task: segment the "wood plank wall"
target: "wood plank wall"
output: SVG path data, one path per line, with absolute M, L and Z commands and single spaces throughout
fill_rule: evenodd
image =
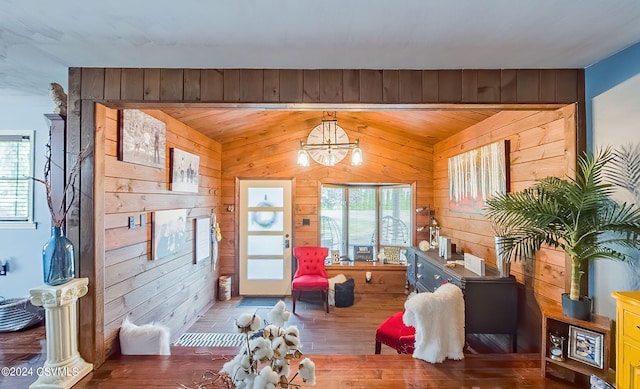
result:
M 159 111 L 149 110 L 144 111 L 166 123 L 166 166 L 161 169 L 121 161 L 117 159 L 118 141 L 118 110 L 97 105 L 96 112 L 97 127 L 104 128 L 104 282 L 104 325 L 103 329 L 105 356 L 118 349 L 118 330 L 124 317 L 128 316 L 131 321 L 137 324 L 158 322 L 168 326 L 175 337 L 196 319 L 197 315 L 207 308 L 215 298 L 214 291 L 215 271 L 210 260 L 201 261 L 194 265 L 193 234 L 194 217 L 210 216 L 217 211 L 219 201 L 221 145 Z M 154 211 L 177 208 L 187 209 L 187 248 L 179 252 L 157 260 L 152 260 L 152 220 Z M 200 156 L 198 194 L 170 192 L 170 150 L 174 147 Z M 135 229 L 128 229 L 128 216 L 134 216 L 136 223 Z M 145 224 L 141 224 L 141 215 L 146 216 Z
M 70 68 L 66 147 L 67 165 L 71 167 L 73 157 L 84 146 L 94 144 L 96 155 L 85 162 L 79 183 L 83 194 L 72 207 L 67 219 L 67 234 L 76 246 L 78 275 L 89 278 L 89 293 L 79 301 L 79 349 L 83 357 L 98 367 L 106 359 L 103 338 L 105 297 L 104 270 L 103 216 L 94 204 L 101 204 L 104 193 L 99 182 L 105 162 L 98 157 L 104 154 L 96 140 L 102 130 L 96 125 L 95 102 L 113 107 L 148 104 L 146 108 L 154 109 L 154 104 L 228 103 L 232 104 L 313 103 L 338 104 L 396 104 L 465 103 L 516 104 L 577 103 L 577 150 L 585 150 L 584 69 L 497 69 L 435 70 L 368 70 L 236 69 Z M 304 184 L 305 177 L 301 176 L 298 184 Z
M 548 176 L 564 177 L 571 174 L 576 160 L 575 132 L 575 104 L 553 111 L 504 111 L 434 145 L 434 193 L 437 217 L 441 227 L 441 235 L 450 237 L 457 247 L 487 260 L 488 264 L 495 266 L 494 234 L 490 223 L 480 214 L 449 211 L 448 174 L 448 158 L 493 142 L 510 140 L 510 190 L 519 191 L 531 185 L 538 179 Z M 549 248 L 539 251 L 535 261 L 512 263 L 511 272 L 526 289 L 521 304 L 520 322 L 527 328 L 520 332 L 526 334 L 526 338 L 519 339 L 520 346 L 524 346 L 523 339 L 533 346 L 539 344 L 539 340 L 532 337 L 541 322 L 536 299 L 543 298 L 560 303 L 568 275 L 565 256 L 562 251 Z
M 359 137 L 361 147 L 364 151 L 364 163 L 360 166 L 350 166 L 350 154 L 341 162 L 332 167 L 327 167 L 312 161 L 309 167 L 297 166 L 296 158 L 300 140 L 306 138 L 311 128 L 320 123 L 321 115 L 312 123 L 292 119 L 282 126 L 287 129 L 283 132 L 278 125 L 266 129 L 258 136 L 223 144 L 222 161 L 222 204 L 236 204 L 236 177 L 286 179 L 295 178 L 294 197 L 294 246 L 319 245 L 319 228 L 320 186 L 324 183 L 344 183 L 353 182 L 376 183 L 406 183 L 414 186 L 417 204 L 432 204 L 432 164 L 433 148 L 420 140 L 396 136 L 372 125 L 365 129 L 357 128 L 355 119 L 348 115 L 342 115 L 338 122 L 352 141 Z M 221 274 L 234 276 L 233 289 L 237 293 L 238 275 L 237 243 L 235 239 L 237 224 L 235 213 L 221 212 L 221 222 L 224 238 L 220 250 Z M 302 219 L 310 219 L 310 225 L 303 226 Z

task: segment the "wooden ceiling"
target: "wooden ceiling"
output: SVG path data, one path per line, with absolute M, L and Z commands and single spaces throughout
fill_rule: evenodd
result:
M 321 122 L 322 110 L 295 110 L 232 108 L 196 108 L 163 108 L 164 112 L 194 129 L 223 144 L 266 135 L 274 131 L 298 131 L 304 129 L 310 130 Z M 495 107 L 488 109 L 455 109 L 421 110 L 416 109 L 400 110 L 353 110 L 337 111 L 338 124 L 349 134 L 358 133 L 365 134 L 370 130 L 389 132 L 431 145 L 435 144 L 499 112 Z

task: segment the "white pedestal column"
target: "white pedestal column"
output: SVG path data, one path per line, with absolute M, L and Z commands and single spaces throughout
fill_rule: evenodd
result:
M 84 361 L 78 352 L 77 343 L 78 336 L 77 329 L 77 311 L 76 307 L 77 299 L 83 296 L 87 293 L 88 278 L 77 278 L 64 284 L 56 286 L 44 285 L 30 289 L 31 301 L 33 305 L 45 307 L 46 337 L 46 360 L 42 369 L 38 370 L 38 379 L 28 388 L 70 388 L 93 369 L 93 365 Z

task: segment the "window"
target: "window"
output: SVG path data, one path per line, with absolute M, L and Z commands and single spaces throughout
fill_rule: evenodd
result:
M 408 227 L 413 225 L 413 207 L 412 188 L 409 184 L 391 185 L 346 185 L 328 184 L 321 187 L 320 236 L 321 246 L 327 247 L 331 250 L 339 250 L 342 256 L 353 258 L 354 246 L 372 246 L 377 251 L 386 246 L 407 247 L 411 245 L 413 240 L 412 229 Z
M 13 222 L 31 222 L 33 211 L 33 181 L 30 177 L 33 177 L 33 132 L 3 131 L 0 135 L 0 186 L 0 223 Z

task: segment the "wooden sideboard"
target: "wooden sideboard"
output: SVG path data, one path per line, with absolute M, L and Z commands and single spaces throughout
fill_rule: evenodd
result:
M 616 371 L 616 383 L 618 388 L 640 389 L 640 291 L 622 291 L 611 293 L 617 302 L 616 317 L 616 348 L 617 352 Z
M 392 264 L 385 264 L 378 262 L 367 262 L 352 261 L 348 262 L 342 262 L 339 264 L 331 264 L 325 266 L 329 279 L 339 274 L 343 274 L 348 278 L 353 278 L 355 282 L 354 294 L 368 294 L 373 293 L 377 294 L 384 293 L 405 293 L 406 265 Z M 371 273 L 371 281 L 367 282 L 365 277 L 368 271 Z
M 513 353 L 517 351 L 518 290 L 515 277 L 499 277 L 497 269 L 487 266 L 485 270 L 485 276 L 480 276 L 459 265 L 452 267 L 445 266 L 448 261 L 438 255 L 435 250 L 423 251 L 415 247 L 407 249 L 407 269 L 406 278 L 407 284 L 418 292 L 434 291 L 438 286 L 445 282 L 453 283 L 462 288 L 465 301 L 465 333 L 470 334 L 507 334 L 511 337 Z M 464 259 L 459 255 L 455 255 L 452 260 Z

